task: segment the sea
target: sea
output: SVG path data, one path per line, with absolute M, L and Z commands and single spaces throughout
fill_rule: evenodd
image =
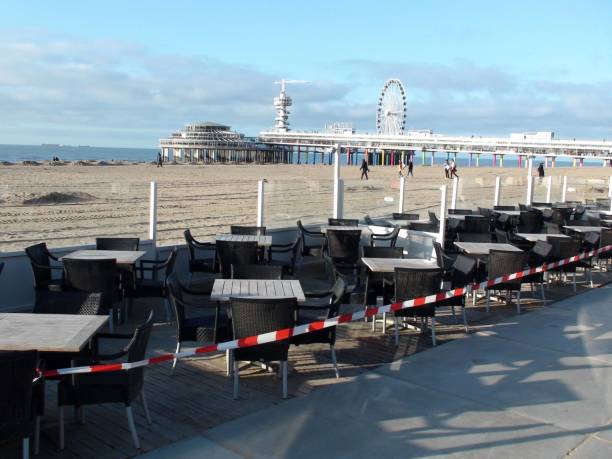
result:
M 50 160 L 54 157 L 58 157 L 63 161 L 94 160 L 111 162 L 113 161 L 148 162 L 156 160 L 159 148 L 127 148 L 109 147 L 57 145 L 46 144 L 40 145 L 14 145 L 0 144 L 0 161 L 5 161 L 13 163 L 20 163 L 24 161 L 41 161 Z M 457 154 L 457 167 L 467 167 L 469 163 L 469 154 Z M 481 154 L 480 165 L 484 167 L 489 167 L 493 165 L 493 159 L 491 154 Z M 572 167 L 572 159 L 559 158 L 555 164 L 559 167 Z M 504 161 L 504 167 L 515 167 L 519 164 L 517 158 L 507 157 Z M 585 159 L 584 166 L 602 167 L 601 160 Z M 442 165 L 448 157 L 438 152 L 435 156 L 435 164 Z M 417 150 L 415 157 L 415 166 L 421 165 L 421 154 Z M 534 167 L 545 159 L 537 156 L 534 161 Z M 430 166 L 431 157 L 428 153 L 424 164 Z M 329 155 L 325 154 L 324 164 L 330 164 Z M 316 164 L 320 163 L 321 156 L 317 153 Z M 309 154 L 309 165 L 313 160 L 313 155 Z M 346 165 L 346 155 L 343 155 L 342 162 Z M 297 154 L 294 154 L 294 162 L 297 163 Z M 305 160 L 306 155 L 302 154 L 301 161 Z M 475 167 L 475 156 L 471 164 Z M 453 155 L 448 156 L 450 160 Z M 360 155 L 359 164 L 362 156 Z

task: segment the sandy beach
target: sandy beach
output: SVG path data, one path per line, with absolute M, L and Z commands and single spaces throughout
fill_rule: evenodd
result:
M 162 245 L 181 242 L 184 229 L 191 228 L 197 238 L 206 239 L 228 231 L 231 224 L 256 224 L 257 180 L 266 179 L 265 206 L 265 223 L 267 227 L 292 226 L 299 217 L 306 223 L 323 222 L 332 213 L 333 167 L 318 165 L 216 165 L 212 166 L 170 165 L 159 168 L 149 164 L 117 165 L 70 165 L 55 166 L 42 164 L 34 166 L 16 165 L 0 166 L 0 251 L 17 251 L 34 242 L 45 241 L 51 246 L 63 246 L 93 242 L 96 236 L 114 236 L 131 235 L 147 238 L 148 231 L 150 181 L 158 183 L 158 243 Z M 342 167 L 345 191 L 344 217 L 385 216 L 398 210 L 399 181 L 396 167 L 372 167 L 369 181 L 360 180 L 358 166 Z M 515 168 L 464 168 L 459 171 L 460 178 L 457 207 L 492 206 L 496 174 L 502 177 L 501 203 L 513 204 L 525 201 L 526 170 Z M 553 176 L 551 200 L 560 200 L 562 176 L 568 175 L 567 199 L 606 198 L 608 191 L 608 168 L 549 168 L 546 173 Z M 415 176 L 406 179 L 405 210 L 417 212 L 425 217 L 428 210 L 439 211 L 440 186 L 447 184 L 449 203 L 453 181 L 445 180 L 442 167 L 416 167 Z M 546 178 L 542 183 L 536 182 L 534 201 L 544 201 L 546 196 Z

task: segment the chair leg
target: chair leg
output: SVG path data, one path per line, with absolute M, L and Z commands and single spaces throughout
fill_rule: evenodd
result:
M 114 331 L 114 309 L 112 308 L 110 309 L 109 310 L 109 329 L 110 333 L 113 333 Z
M 382 324 L 382 333 L 385 334 L 386 334 L 386 328 L 387 323 L 386 312 L 383 312 L 382 317 L 383 315 Z
M 59 421 L 59 449 L 62 450 L 65 448 L 65 442 L 64 421 L 64 406 L 58 406 L 59 418 L 58 423 Z
M 174 360 L 173 358 L 173 363 L 171 369 L 171 376 L 174 374 L 175 368 L 177 364 L 178 360 L 179 359 L 175 356 Z M 176 351 L 175 349 L 175 354 L 180 352 L 181 347 L 181 343 L 179 342 L 177 342 Z
M 435 317 L 431 317 L 431 326 L 432 344 L 434 346 L 436 346 L 436 342 L 435 325 Z
M 455 311 L 455 306 L 453 305 L 452 304 L 451 309 L 452 315 L 455 322 L 456 324 L 458 320 L 457 319 Z
M 141 389 L 141 398 L 146 418 L 148 425 L 152 425 L 152 422 L 149 409 L 144 390 L 144 389 L 145 388 Z
M 128 422 L 134 445 L 136 449 L 140 449 L 140 444 L 135 425 L 133 416 L 132 407 L 128 405 L 127 407 L 126 405 L 126 411 Z
M 588 270 L 590 287 L 592 288 L 594 287 L 592 271 L 592 268 L 589 268 Z
M 490 311 L 490 290 L 487 290 L 486 293 L 486 312 L 489 313 Z
M 238 397 L 239 385 L 239 363 L 236 359 L 233 362 L 233 399 L 237 399 Z
M 288 362 L 286 361 L 281 361 L 282 381 L 282 398 L 285 399 L 287 398 L 288 389 L 287 388 L 287 380 L 288 366 Z
M 576 292 L 576 273 L 574 270 L 573 275 L 573 292 Z
M 171 321 L 171 315 L 172 317 L 171 311 L 171 307 L 170 303 L 166 297 L 164 300 L 164 302 L 166 310 L 166 321 L 169 322 Z
M 395 345 L 398 346 L 399 344 L 399 328 L 398 317 L 396 316 L 394 316 L 394 331 Z
M 40 446 L 40 428 L 41 416 L 36 416 L 35 422 L 34 441 L 34 455 L 38 455 L 39 454 Z
M 542 300 L 544 303 L 546 302 L 545 289 L 544 283 L 542 283 L 540 284 L 541 292 L 541 296 Z
M 521 292 L 519 289 L 517 292 L 517 303 L 516 301 L 517 314 L 519 314 L 520 316 L 521 311 L 521 307 L 520 303 L 521 297 Z
M 330 344 L 330 348 L 332 360 L 332 363 L 334 370 L 336 378 L 339 379 L 340 375 L 339 374 L 339 370 L 338 368 L 336 355 L 335 348 L 334 344 Z

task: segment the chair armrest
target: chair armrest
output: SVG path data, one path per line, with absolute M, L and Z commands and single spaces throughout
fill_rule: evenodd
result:
M 304 229 L 300 230 L 306 235 L 312 237 L 325 237 L 325 235 L 323 232 L 317 231 L 311 231 Z
M 304 292 L 305 297 L 308 298 L 322 298 L 326 296 L 330 296 L 332 292 L 330 290 L 327 290 L 323 291 L 318 291 Z

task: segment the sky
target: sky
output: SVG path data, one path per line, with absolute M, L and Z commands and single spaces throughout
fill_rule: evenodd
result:
M 511 132 L 552 131 L 560 138 L 612 139 L 612 4 L 609 0 L 505 1 L 456 0 L 402 1 L 229 1 L 76 1 L 0 0 L 0 144 L 54 143 L 125 147 L 156 147 L 159 139 L 193 121 L 217 121 L 252 136 L 273 126 L 275 113 L 272 101 L 280 88 L 273 83 L 283 77 L 309 81 L 287 87 L 293 102 L 290 124 L 295 130 L 320 130 L 330 122 L 350 122 L 360 132 L 375 132 L 377 99 L 387 78 L 400 78 L 407 94 L 407 128 L 457 135 L 507 135 Z

